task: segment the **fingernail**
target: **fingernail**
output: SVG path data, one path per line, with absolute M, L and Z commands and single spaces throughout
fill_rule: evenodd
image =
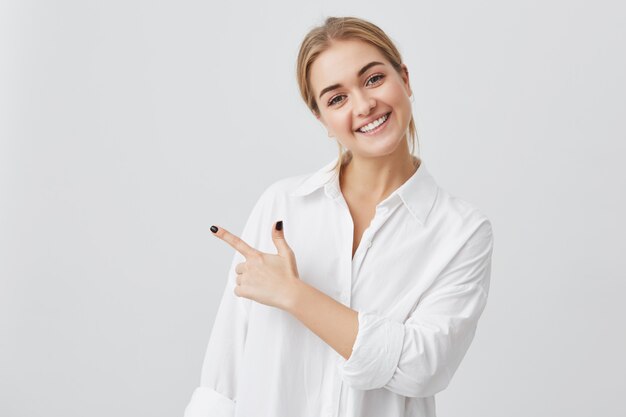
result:
M 212 225 L 210 228 L 210 230 L 214 233 L 215 233 L 219 230 L 218 229 L 217 227 Z
M 283 221 L 281 220 L 276 223 L 276 230 L 280 230 L 279 231 L 283 229 Z

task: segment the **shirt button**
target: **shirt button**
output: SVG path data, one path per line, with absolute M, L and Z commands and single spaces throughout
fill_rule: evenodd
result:
M 372 241 L 368 241 L 367 243 L 367 247 L 370 248 L 372 245 Z

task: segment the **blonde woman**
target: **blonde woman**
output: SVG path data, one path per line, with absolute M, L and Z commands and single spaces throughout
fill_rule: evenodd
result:
M 258 199 L 240 237 L 217 225 L 210 227 L 214 235 L 236 250 L 208 345 L 199 385 L 185 410 L 185 417 L 419 417 L 435 417 L 435 394 L 447 387 L 473 339 L 479 318 L 486 304 L 489 286 L 493 240 L 491 223 L 477 208 L 439 188 L 420 157 L 413 155 L 416 133 L 412 114 L 409 72 L 396 47 L 379 27 L 356 17 L 328 18 L 323 25 L 310 31 L 302 42 L 297 63 L 297 77 L 303 101 L 339 145 L 339 156 L 312 173 L 285 178 L 270 185 Z

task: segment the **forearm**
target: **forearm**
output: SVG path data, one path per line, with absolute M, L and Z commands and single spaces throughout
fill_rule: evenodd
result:
M 292 300 L 286 310 L 290 313 L 347 360 L 351 354 L 358 331 L 358 312 L 342 304 L 324 293 L 302 281 L 298 282 Z

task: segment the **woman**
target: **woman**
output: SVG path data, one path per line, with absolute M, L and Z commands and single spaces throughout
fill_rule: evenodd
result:
M 490 221 L 474 207 L 439 188 L 419 157 L 413 156 L 408 144 L 415 139 L 408 69 L 391 41 L 377 26 L 358 18 L 329 18 L 306 36 L 299 51 L 297 73 L 301 94 L 309 109 L 339 143 L 339 156 L 315 173 L 285 178 L 269 186 L 256 203 L 240 237 L 221 227 L 211 226 L 212 232 L 236 250 L 208 345 L 200 383 L 186 409 L 185 416 L 349 417 L 435 416 L 435 394 L 446 388 L 470 345 L 487 299 L 493 240 Z

